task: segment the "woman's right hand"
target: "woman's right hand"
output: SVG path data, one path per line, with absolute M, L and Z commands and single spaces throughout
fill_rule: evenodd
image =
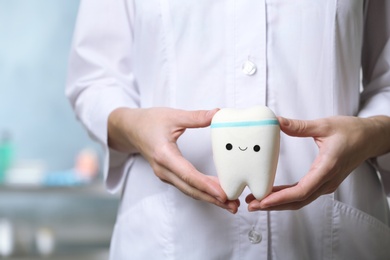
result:
M 226 195 L 220 186 L 217 177 L 205 175 L 197 170 L 192 164 L 183 157 L 177 145 L 177 141 L 187 128 L 197 128 L 206 127 L 210 125 L 212 117 L 218 110 L 209 110 L 189 111 L 167 108 L 132 109 L 128 108 L 118 108 L 111 113 L 108 120 L 108 143 L 111 148 L 126 153 L 140 153 L 150 164 L 156 176 L 165 182 L 173 185 L 187 195 L 195 199 L 212 203 L 233 213 L 237 212 L 240 200 L 228 201 Z

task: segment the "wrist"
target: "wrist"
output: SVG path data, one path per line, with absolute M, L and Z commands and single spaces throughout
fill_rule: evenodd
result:
M 135 116 L 135 112 L 137 109 L 126 108 L 122 107 L 116 109 L 111 112 L 108 118 L 107 127 L 107 143 L 110 148 L 119 152 L 131 154 L 133 153 L 137 153 L 135 146 L 131 143 L 129 131 L 129 125 L 137 119 L 131 119 Z
M 382 116 L 375 116 L 367 118 L 370 130 L 372 128 L 371 134 L 366 137 L 369 141 L 367 142 L 371 143 L 372 149 L 372 157 L 376 157 L 390 152 L 390 117 L 380 115 Z

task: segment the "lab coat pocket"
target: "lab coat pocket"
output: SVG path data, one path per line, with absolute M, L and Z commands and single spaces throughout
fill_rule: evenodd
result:
M 333 259 L 390 259 L 390 227 L 377 219 L 357 209 L 338 201 L 334 201 L 333 208 L 333 228 L 332 237 Z
M 172 224 L 167 216 L 170 211 L 168 194 L 170 192 L 162 192 L 146 198 L 142 200 L 119 215 L 114 229 L 113 238 L 111 242 L 110 253 L 110 260 L 117 260 L 142 259 L 165 259 L 170 254 L 169 252 L 173 243 L 170 240 L 172 232 L 171 231 Z M 156 212 L 161 212 L 157 216 Z M 167 214 L 161 214 L 162 211 Z

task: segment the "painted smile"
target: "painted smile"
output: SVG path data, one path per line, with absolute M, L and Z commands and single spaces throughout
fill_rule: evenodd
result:
M 243 149 L 240 147 L 238 148 L 242 151 L 246 151 L 248 147 L 246 147 Z

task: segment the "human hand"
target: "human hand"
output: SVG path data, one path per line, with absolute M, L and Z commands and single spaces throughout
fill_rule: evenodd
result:
M 384 140 L 388 140 L 389 128 L 389 117 L 382 116 L 367 118 L 362 118 L 341 116 L 308 121 L 300 120 L 294 120 L 283 118 L 278 118 L 280 123 L 281 130 L 288 135 L 298 137 L 312 137 L 319 148 L 319 152 L 308 173 L 297 184 L 278 186 L 273 187 L 272 193 L 261 201 L 255 200 L 252 194 L 248 195 L 246 199 L 249 211 L 262 210 L 294 210 L 299 209 L 310 203 L 322 195 L 334 192 L 345 178 L 359 165 L 364 161 L 370 158 L 384 153 L 390 149 Z
M 110 114 L 108 127 L 109 145 L 114 149 L 124 152 L 131 153 L 137 152 L 141 153 L 150 164 L 156 176 L 165 182 L 171 184 L 187 195 L 195 199 L 212 203 L 233 213 L 237 212 L 239 204 L 238 200 L 232 201 L 228 201 L 226 196 L 219 184 L 217 177 L 205 175 L 201 173 L 188 161 L 183 157 L 176 143 L 178 139 L 184 132 L 188 128 L 199 128 L 209 126 L 213 116 L 218 110 L 187 111 L 167 108 L 136 109 L 120 108 Z

